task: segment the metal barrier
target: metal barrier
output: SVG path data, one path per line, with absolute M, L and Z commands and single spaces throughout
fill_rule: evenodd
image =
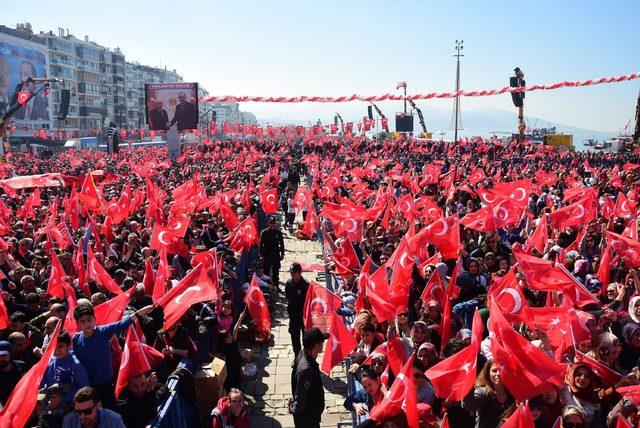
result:
M 184 399 L 179 389 L 179 383 L 177 379 L 170 379 L 167 385 L 170 393 L 166 401 L 158 407 L 158 414 L 151 422 L 149 426 L 153 428 L 186 428 L 195 427 L 199 425 L 197 414 L 195 407 Z M 191 362 L 187 359 L 182 359 L 178 366 L 180 368 L 185 368 L 191 371 L 193 368 Z

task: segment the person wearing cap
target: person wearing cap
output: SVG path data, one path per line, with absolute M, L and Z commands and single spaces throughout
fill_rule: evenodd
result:
M 303 312 L 307 291 L 309 287 L 309 283 L 303 278 L 301 265 L 298 263 L 293 263 L 289 269 L 291 279 L 286 282 L 285 287 L 285 294 L 287 301 L 287 309 L 289 316 L 289 326 L 288 330 L 291 336 L 293 349 L 296 356 L 299 354 L 301 348 L 300 341 L 300 334 L 304 332 Z
M 293 415 L 295 427 L 315 428 L 320 426 L 321 416 L 325 406 L 324 397 L 324 391 L 319 366 L 316 360 L 323 347 L 323 343 L 329 337 L 329 333 L 324 333 L 316 326 L 304 333 L 303 340 L 303 351 L 296 358 L 294 362 L 291 380 L 292 393 L 293 397 L 289 406 L 289 410 Z
M 11 345 L 8 341 L 0 341 L 0 403 L 6 403 L 6 402 L 14 388 L 25 373 L 26 371 L 23 363 L 12 361 L 11 354 Z
M 276 222 L 274 217 L 270 217 L 268 221 L 268 227 L 261 232 L 260 237 L 260 254 L 263 260 L 263 264 L 266 275 L 271 278 L 277 287 L 279 284 L 279 277 L 280 263 L 284 258 L 285 249 L 283 236 L 281 230 L 276 227 Z

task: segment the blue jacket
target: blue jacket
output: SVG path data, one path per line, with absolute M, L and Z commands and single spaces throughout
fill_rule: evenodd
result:
M 92 337 L 85 338 L 83 332 L 75 333 L 73 339 L 73 346 L 74 352 L 80 362 L 86 367 L 89 379 L 90 385 L 94 386 L 103 384 L 111 381 L 113 374 L 111 360 L 111 349 L 109 343 L 110 338 L 114 335 L 126 330 L 133 322 L 131 317 L 127 315 L 117 322 L 96 327 Z
M 118 413 L 101 407 L 98 411 L 98 422 L 95 428 L 126 428 L 122 420 L 122 418 Z M 82 428 L 79 418 L 73 411 L 65 416 L 63 421 L 62 428 Z
M 355 394 L 351 395 L 345 400 L 344 405 L 345 408 L 350 411 L 354 411 L 353 404 L 366 404 L 369 410 L 371 409 L 373 402 L 372 397 L 363 389 L 358 389 Z
M 86 368 L 73 354 L 69 354 L 67 357 L 60 359 L 52 357 L 48 365 L 41 383 L 41 387 L 48 387 L 54 384 L 68 387 L 69 391 L 62 396 L 62 400 L 65 404 L 71 402 L 76 392 L 81 388 L 89 385 L 89 380 Z

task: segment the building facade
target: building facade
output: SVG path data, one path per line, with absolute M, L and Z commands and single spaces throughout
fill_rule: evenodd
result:
M 68 29 L 57 28 L 57 31 L 34 33 L 29 23 L 17 25 L 15 29 L 0 25 L 0 111 L 4 110 L 5 105 L 28 67 L 22 63 L 21 57 L 28 58 L 43 55 L 33 60 L 30 69 L 34 77 L 60 78 L 62 82 L 51 83 L 50 93 L 43 99 L 47 104 L 49 114 L 30 115 L 30 119 L 13 117 L 19 133 L 28 134 L 39 129 L 91 130 L 107 126 L 113 122 L 117 127 L 131 129 L 146 128 L 144 83 L 165 83 L 182 82 L 183 78 L 177 71 L 143 65 L 136 62 L 127 62 L 124 53 L 118 48 L 112 50 L 91 40 L 86 35 L 82 40 L 70 34 Z M 200 103 L 201 127 L 208 126 L 211 122 L 249 125 L 258 123 L 253 114 L 240 111 L 237 102 L 224 103 Z M 69 89 L 71 94 L 68 114 L 65 120 L 57 120 L 63 89 Z M 209 97 L 208 91 L 199 84 L 199 97 Z M 4 59 L 3 52 L 8 52 L 8 62 Z M 34 108 L 26 111 L 43 110 Z
M 125 82 L 126 86 L 125 90 L 127 113 L 126 121 L 128 129 L 146 128 L 145 107 L 145 83 L 167 83 L 182 82 L 183 78 L 175 70 L 170 70 L 143 65 L 136 63 L 125 62 Z

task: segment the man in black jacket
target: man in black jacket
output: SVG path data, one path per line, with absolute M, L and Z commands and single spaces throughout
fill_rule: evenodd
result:
M 300 341 L 300 335 L 304 332 L 303 313 L 304 305 L 309 284 L 302 276 L 302 269 L 300 263 L 293 263 L 290 268 L 291 279 L 286 282 L 285 287 L 285 294 L 287 301 L 287 309 L 289 317 L 289 332 L 291 336 L 293 349 L 297 358 L 301 348 Z
M 160 100 L 151 101 L 154 103 L 154 108 L 149 111 L 149 119 L 150 123 L 148 124 L 150 130 L 161 130 L 165 131 L 168 129 L 169 121 L 168 115 L 167 111 L 163 107 L 163 102 Z
M 284 254 L 285 250 L 283 236 L 281 230 L 276 228 L 276 220 L 271 216 L 268 221 L 268 228 L 262 231 L 260 237 L 260 253 L 263 260 L 264 271 L 273 281 L 275 286 L 279 286 L 279 277 L 280 263 L 284 258 Z
M 290 411 L 293 415 L 295 427 L 313 428 L 320 427 L 321 416 L 325 408 L 324 391 L 319 366 L 316 360 L 322 349 L 324 341 L 329 337 L 329 333 L 322 333 L 319 328 L 315 327 L 305 333 L 303 339 L 304 351 L 297 356 L 294 362 L 291 382 L 293 399 L 290 404 Z
M 180 131 L 197 128 L 198 119 L 197 115 L 198 113 L 194 104 L 187 101 L 186 93 L 180 92 L 178 95 L 179 102 L 176 106 L 174 116 L 169 125 L 169 127 L 173 126 L 177 121 L 177 130 Z
M 168 388 L 159 382 L 154 372 L 148 377 L 143 374 L 130 380 L 127 386 L 121 393 L 117 401 L 116 410 L 122 417 L 123 421 L 128 428 L 145 428 L 157 414 L 157 407 L 169 393 Z

